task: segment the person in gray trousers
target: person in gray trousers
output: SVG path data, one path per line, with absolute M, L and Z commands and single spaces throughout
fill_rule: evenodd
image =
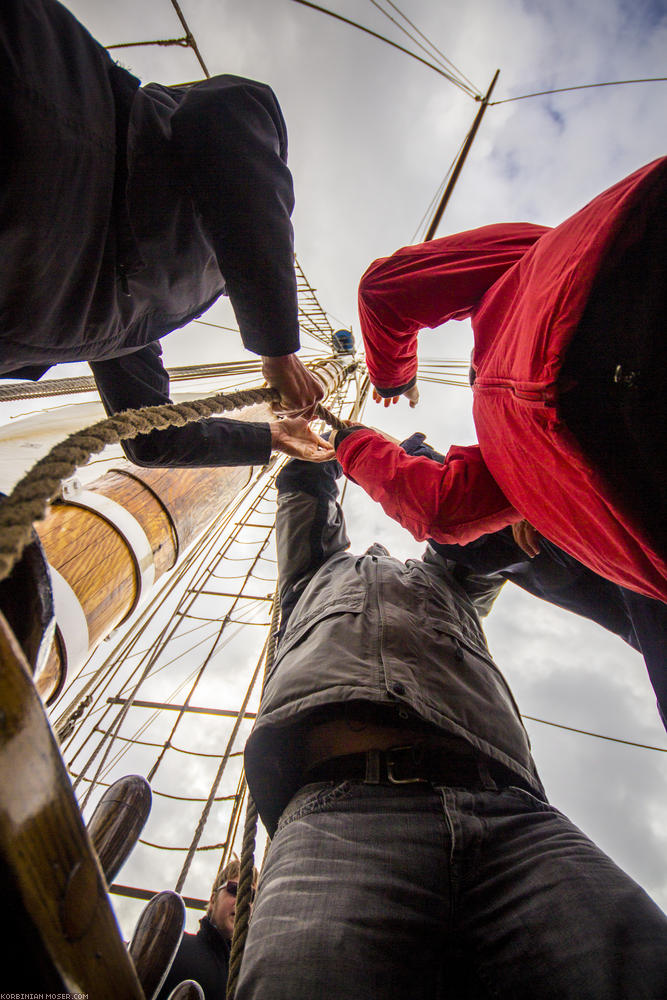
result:
M 656 1000 L 667 995 L 667 918 L 648 896 L 547 800 L 513 696 L 489 652 L 473 601 L 430 546 L 422 558 L 400 562 L 377 543 L 360 556 L 351 554 L 337 492 L 338 464 L 290 461 L 278 476 L 278 553 L 282 615 L 279 642 L 244 758 L 249 786 L 272 841 L 262 873 L 236 995 L 237 999 L 417 1000 L 442 997 L 526 1000 Z M 484 601 L 483 588 L 475 587 L 476 600 Z

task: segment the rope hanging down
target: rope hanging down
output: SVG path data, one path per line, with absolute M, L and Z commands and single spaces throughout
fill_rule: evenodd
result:
M 71 435 L 52 449 L 21 479 L 0 506 L 0 580 L 5 579 L 19 560 L 26 545 L 30 541 L 33 521 L 45 519 L 49 502 L 56 497 L 63 481 L 73 475 L 78 468 L 86 464 L 92 455 L 101 452 L 107 445 L 116 444 L 156 430 L 179 427 L 223 413 L 265 402 L 273 403 L 279 400 L 279 392 L 269 386 L 227 394 L 217 394 L 204 399 L 175 404 L 166 404 L 122 412 Z M 342 422 L 319 403 L 315 415 L 336 429 L 342 427 Z
M 248 792 L 240 865 L 238 891 L 235 920 L 231 946 L 226 994 L 227 1000 L 234 1000 L 242 960 L 249 926 L 252 883 L 258 816 L 258 811 L 252 795 Z M 280 603 L 278 587 L 276 589 L 265 661 L 263 688 L 266 678 L 271 670 L 274 659 L 280 613 Z

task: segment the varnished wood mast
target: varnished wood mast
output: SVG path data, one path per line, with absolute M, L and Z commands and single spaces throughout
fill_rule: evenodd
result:
M 35 525 L 51 568 L 56 612 L 56 634 L 49 656 L 34 680 L 43 701 L 53 700 L 66 681 L 70 682 L 99 642 L 130 615 L 160 577 L 176 563 L 180 555 L 233 500 L 252 478 L 252 468 L 144 469 L 125 463 L 79 491 L 73 491 L 53 505 L 45 521 Z M 340 363 L 332 360 L 316 366 L 315 372 L 324 383 L 327 395 L 343 381 L 346 372 Z M 235 419 L 259 421 L 272 419 L 267 406 L 256 407 L 234 414 Z
M 209 469 L 142 469 L 129 465 L 111 471 L 79 493 L 53 505 L 45 521 L 36 526 L 52 571 L 57 624 L 54 645 L 42 671 L 34 680 L 44 701 L 61 689 L 66 675 L 70 681 L 97 644 L 131 614 L 153 583 L 175 564 L 179 554 L 204 530 L 249 481 L 253 471 L 250 467 Z

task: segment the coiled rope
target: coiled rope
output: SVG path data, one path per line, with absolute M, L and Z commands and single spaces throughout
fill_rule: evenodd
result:
M 0 503 L 0 581 L 8 576 L 30 540 L 33 522 L 46 518 L 49 503 L 58 495 L 62 482 L 108 445 L 119 443 L 153 431 L 176 427 L 203 420 L 215 415 L 262 403 L 279 401 L 279 392 L 271 386 L 225 394 L 217 394 L 203 399 L 174 404 L 166 404 L 123 411 L 71 435 L 54 447 L 18 482 L 9 496 Z M 341 428 L 344 423 L 319 403 L 316 408 L 316 416 L 335 428 Z

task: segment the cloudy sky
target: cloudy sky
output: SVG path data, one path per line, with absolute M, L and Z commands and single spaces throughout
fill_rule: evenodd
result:
M 428 68 L 375 39 L 290 0 L 180 0 L 211 73 L 233 73 L 271 83 L 287 119 L 297 203 L 294 219 L 298 259 L 334 321 L 358 329 L 355 287 L 369 262 L 415 240 L 419 225 L 479 107 L 470 97 Z M 493 222 L 519 220 L 556 225 L 601 190 L 662 153 L 667 83 L 587 89 L 490 107 L 439 230 L 439 236 Z M 484 93 L 497 67 L 501 69 L 493 99 L 594 82 L 664 76 L 667 47 L 667 4 L 660 0 L 483 0 L 464 5 L 432 0 L 403 0 L 403 11 Z M 667 750 L 667 744 L 640 656 L 595 626 L 553 609 L 507 585 L 486 626 L 490 647 L 527 715 Z M 537 763 L 552 801 L 578 824 L 667 909 L 667 756 L 660 751 L 640 749 L 527 721 Z M 401 405 L 387 412 L 369 405 L 365 418 L 400 438 L 420 429 L 440 448 L 475 441 L 469 390 L 425 384 L 418 410 Z M 102 43 L 180 36 L 181 28 L 168 0 L 68 0 L 67 5 Z M 399 556 L 418 555 L 422 549 L 352 487 L 347 491 L 346 512 L 355 549 L 379 537 Z M 178 83 L 201 76 L 192 52 L 177 48 L 140 48 L 115 53 L 144 82 Z M 171 335 L 163 344 L 169 365 L 243 356 L 237 337 L 198 325 Z M 452 324 L 421 335 L 422 356 L 466 359 L 472 344 L 467 324 Z M 419 52 L 370 0 L 330 0 L 337 12 Z M 224 304 L 211 309 L 211 320 L 228 325 L 233 318 Z

